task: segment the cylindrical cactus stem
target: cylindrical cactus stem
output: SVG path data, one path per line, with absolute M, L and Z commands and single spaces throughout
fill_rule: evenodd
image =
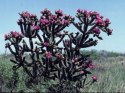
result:
M 59 41 L 57 41 L 56 45 L 57 45 L 64 39 L 65 35 L 62 35 Z
M 82 33 L 84 31 L 80 28 L 79 28 L 78 24 L 74 22 L 71 23 Z
M 8 48 L 13 55 L 16 55 L 16 52 L 13 51 L 10 45 L 9 44 Z
M 39 34 L 37 33 L 36 35 L 41 43 L 43 42 L 43 41 Z

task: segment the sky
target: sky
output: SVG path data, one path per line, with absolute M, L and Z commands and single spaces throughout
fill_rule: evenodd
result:
M 109 51 L 120 52 L 125 53 L 125 0 L 0 0 L 0 53 L 4 53 L 5 51 L 4 44 L 5 46 L 4 35 L 4 34 L 8 33 L 13 30 L 14 31 L 20 31 L 19 27 L 16 22 L 19 18 L 20 17 L 18 13 L 20 13 L 23 11 L 29 11 L 30 13 L 37 14 L 39 17 L 40 15 L 40 11 L 45 9 L 46 8 L 54 12 L 55 10 L 62 9 L 65 14 L 69 14 L 73 16 L 75 16 L 77 9 L 83 9 L 87 10 L 96 11 L 100 13 L 100 14 L 104 16 L 104 18 L 109 18 L 111 22 L 111 23 L 110 27 L 113 29 L 113 33 L 111 36 L 101 35 L 103 36 L 103 40 L 99 42 L 97 46 L 89 48 L 87 49 L 105 50 Z M 73 32 L 74 31 L 78 31 L 72 27 L 68 29 Z

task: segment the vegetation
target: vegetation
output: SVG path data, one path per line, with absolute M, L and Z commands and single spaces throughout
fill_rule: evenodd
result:
M 25 73 L 23 75 L 25 78 L 25 85 L 29 88 L 33 86 L 41 85 L 44 83 L 42 82 L 54 81 L 55 84 L 51 84 L 53 83 L 47 85 L 46 92 L 48 93 L 52 92 L 53 93 L 57 92 L 61 93 L 68 92 L 73 92 L 78 93 L 82 90 L 80 89 L 85 89 L 90 86 L 97 81 L 97 76 L 92 74 L 91 70 L 95 67 L 92 60 L 91 61 L 90 56 L 92 54 L 88 54 L 84 52 L 82 54 L 81 50 L 89 47 L 96 46 L 99 40 L 103 40 L 102 36 L 101 35 L 102 32 L 106 33 L 108 36 L 112 34 L 112 30 L 109 27 L 111 23 L 109 19 L 104 17 L 97 12 L 93 11 L 89 11 L 78 9 L 75 17 L 71 17 L 70 15 L 64 14 L 62 10 L 58 10 L 53 13 L 49 10 L 48 9 L 44 9 L 41 13 L 41 15 L 39 19 L 35 14 L 28 13 L 30 12 L 23 12 L 19 14 L 20 18 L 17 22 L 20 28 L 21 32 L 13 31 L 7 34 L 5 34 L 5 41 L 9 41 L 5 44 L 5 48 L 9 49 L 10 53 L 14 56 L 9 60 L 14 64 L 12 68 L 13 72 L 12 79 L 13 77 L 13 81 L 10 81 L 9 85 L 10 85 L 12 89 L 10 90 L 13 92 L 15 87 L 16 87 L 20 79 L 18 71 L 20 70 Z M 65 31 L 65 28 L 70 26 L 72 24 L 77 30 L 77 32 L 75 33 L 69 31 Z M 94 51 L 90 51 L 94 56 L 94 57 L 98 58 Z M 59 45 L 62 44 L 62 46 Z
M 96 83 L 87 88 L 83 90 L 81 88 L 81 91 L 90 92 L 125 92 L 125 71 L 124 73 L 125 67 L 125 58 L 124 54 L 119 53 L 115 53 L 119 56 L 116 57 L 114 54 L 114 52 L 110 52 L 106 51 L 108 52 L 106 53 L 111 55 L 106 58 L 102 55 L 100 55 L 100 58 L 96 59 L 97 58 L 92 56 L 90 57 L 92 58 L 96 58 L 94 59 L 95 69 L 92 70 L 92 74 L 93 73 L 97 74 L 98 80 Z M 41 81 L 41 83 L 37 85 L 30 86 L 29 88 L 26 87 L 25 82 L 25 78 L 27 77 L 23 70 L 24 69 L 19 69 L 18 72 L 19 76 L 19 80 L 16 87 L 14 88 L 12 83 L 13 79 L 13 71 L 12 69 L 13 63 L 10 63 L 9 59 L 12 57 L 10 55 L 4 56 L 6 55 L 1 55 L 0 60 L 0 92 L 9 92 L 13 91 L 18 92 L 24 92 L 22 91 L 29 92 L 45 92 L 47 87 L 48 87 L 52 84 L 57 82 L 50 80 L 52 81 L 45 82 Z M 101 51 L 99 51 L 93 50 L 96 51 L 94 54 L 98 55 L 103 52 Z M 90 53 L 93 51 L 85 51 Z

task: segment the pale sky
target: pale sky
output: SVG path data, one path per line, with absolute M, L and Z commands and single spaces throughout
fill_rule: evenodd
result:
M 16 22 L 19 18 L 19 17 L 18 13 L 24 11 L 28 11 L 35 14 L 40 15 L 40 11 L 45 9 L 46 8 L 54 12 L 56 10 L 60 9 L 64 11 L 64 13 L 69 14 L 73 16 L 75 16 L 77 9 L 82 9 L 96 11 L 100 13 L 100 14 L 104 16 L 104 18 L 109 18 L 111 21 L 111 27 L 113 30 L 113 35 L 108 37 L 109 36 L 103 35 L 103 41 L 99 42 L 97 46 L 88 49 L 90 49 L 105 50 L 124 53 L 125 51 L 125 0 L 0 0 L 0 39 L 0 53 L 4 53 L 5 50 L 4 45 L 5 43 L 3 38 L 5 33 L 8 33 L 13 30 L 20 31 L 19 27 Z M 71 31 L 77 31 L 77 30 L 71 27 L 68 29 Z

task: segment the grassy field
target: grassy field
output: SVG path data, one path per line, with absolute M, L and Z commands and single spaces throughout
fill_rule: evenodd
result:
M 88 89 L 87 89 L 84 91 L 91 92 L 125 92 L 125 63 L 124 65 L 125 61 L 125 58 L 123 57 L 115 57 L 117 58 L 112 57 L 111 58 L 96 60 L 95 62 L 96 66 L 95 71 L 94 69 L 93 73 L 97 74 L 98 78 L 98 82 L 94 84 Z
M 95 68 L 92 72 L 98 76 L 98 82 L 94 83 L 91 87 L 85 89 L 84 91 L 87 92 L 125 92 L 125 57 L 123 56 L 119 56 L 115 57 L 106 57 L 108 58 L 102 57 L 98 59 L 94 60 Z M 16 88 L 13 87 L 11 83 L 12 83 L 12 75 L 13 77 L 12 69 L 12 65 L 14 65 L 10 62 L 8 57 L 1 57 L 0 60 L 0 92 L 12 92 L 10 91 L 17 92 L 21 91 L 30 92 L 36 92 L 38 91 L 45 92 L 45 86 L 40 85 L 34 86 L 30 89 L 25 86 L 25 77 L 24 79 L 25 74 L 24 74 L 22 69 L 19 70 L 19 80 Z M 51 82 L 46 83 L 48 84 Z

